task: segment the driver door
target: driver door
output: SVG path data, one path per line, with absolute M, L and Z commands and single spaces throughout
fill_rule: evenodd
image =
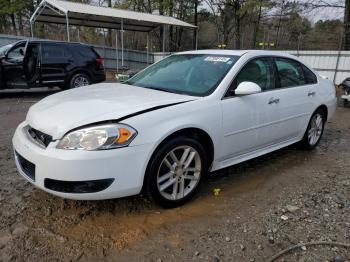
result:
M 247 63 L 236 76 L 222 102 L 223 120 L 223 147 L 222 166 L 233 164 L 236 160 L 262 148 L 267 144 L 269 144 L 273 138 L 274 130 L 272 123 L 278 120 L 278 112 L 274 103 L 270 103 L 271 95 L 269 91 L 275 89 L 275 76 L 273 64 L 271 58 L 266 57 L 262 57 L 251 60 Z M 234 91 L 240 83 L 246 81 L 256 83 L 262 89 L 261 93 L 239 96 L 234 95 Z
M 2 66 L 4 78 L 3 78 L 5 83 L 8 88 L 27 88 L 34 85 L 38 83 L 38 80 L 40 76 L 40 45 L 36 43 L 31 43 L 27 41 L 25 42 L 21 42 L 13 47 L 7 52 L 5 57 L 2 61 Z
M 26 82 L 28 86 L 29 87 L 38 85 L 40 83 L 41 73 L 41 45 L 38 43 L 29 43 L 27 46 L 25 54 L 23 61 L 23 67 L 24 77 Z

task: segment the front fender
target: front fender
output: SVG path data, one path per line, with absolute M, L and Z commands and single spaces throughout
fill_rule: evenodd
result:
M 220 105 L 203 99 L 180 104 L 150 112 L 127 119 L 121 122 L 133 127 L 138 131 L 138 135 L 129 146 L 134 146 L 151 143 L 153 144 L 153 151 L 168 137 L 178 131 L 189 128 L 194 128 L 202 130 L 208 134 L 213 142 L 214 150 L 214 160 L 216 159 L 216 155 L 219 154 L 220 150 L 222 123 L 222 113 Z

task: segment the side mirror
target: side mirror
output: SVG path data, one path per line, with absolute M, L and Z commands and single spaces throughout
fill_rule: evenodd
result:
M 22 48 L 19 50 L 19 52 L 23 57 L 24 53 L 24 52 Z
M 243 95 L 247 95 L 259 93 L 262 91 L 260 87 L 260 86 L 253 82 L 248 82 L 246 81 L 239 84 L 235 91 L 235 95 L 239 96 Z

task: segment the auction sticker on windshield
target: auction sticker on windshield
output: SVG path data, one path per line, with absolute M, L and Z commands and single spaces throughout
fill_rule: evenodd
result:
M 217 57 L 209 56 L 205 58 L 204 61 L 217 62 L 223 62 L 225 63 L 229 61 L 231 59 L 228 57 Z

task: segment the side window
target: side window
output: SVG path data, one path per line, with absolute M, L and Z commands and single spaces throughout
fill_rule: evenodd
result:
M 79 55 L 87 60 L 95 60 L 98 56 L 96 52 L 90 47 L 88 46 L 84 46 L 78 45 L 74 47 L 74 52 L 79 54 Z
M 272 89 L 275 87 L 275 83 L 273 69 L 271 61 L 269 58 L 258 58 L 248 62 L 238 74 L 234 82 L 235 88 L 241 83 L 245 81 L 253 82 L 259 85 L 263 91 Z
M 17 46 L 8 52 L 7 57 L 11 59 L 23 59 L 24 55 L 25 44 Z
M 277 69 L 278 75 L 279 75 L 281 88 L 298 86 L 307 84 L 304 75 L 303 69 L 300 63 L 296 61 L 290 59 L 280 58 L 276 58 L 275 61 Z
M 64 51 L 64 47 L 63 49 L 62 46 L 57 45 L 53 44 L 43 44 L 42 47 L 42 56 L 44 60 L 49 59 L 57 58 L 61 58 L 65 57 Z
M 306 66 L 302 65 L 302 66 L 304 73 L 305 79 L 307 84 L 316 84 L 317 82 L 317 78 L 315 74 L 309 69 Z

